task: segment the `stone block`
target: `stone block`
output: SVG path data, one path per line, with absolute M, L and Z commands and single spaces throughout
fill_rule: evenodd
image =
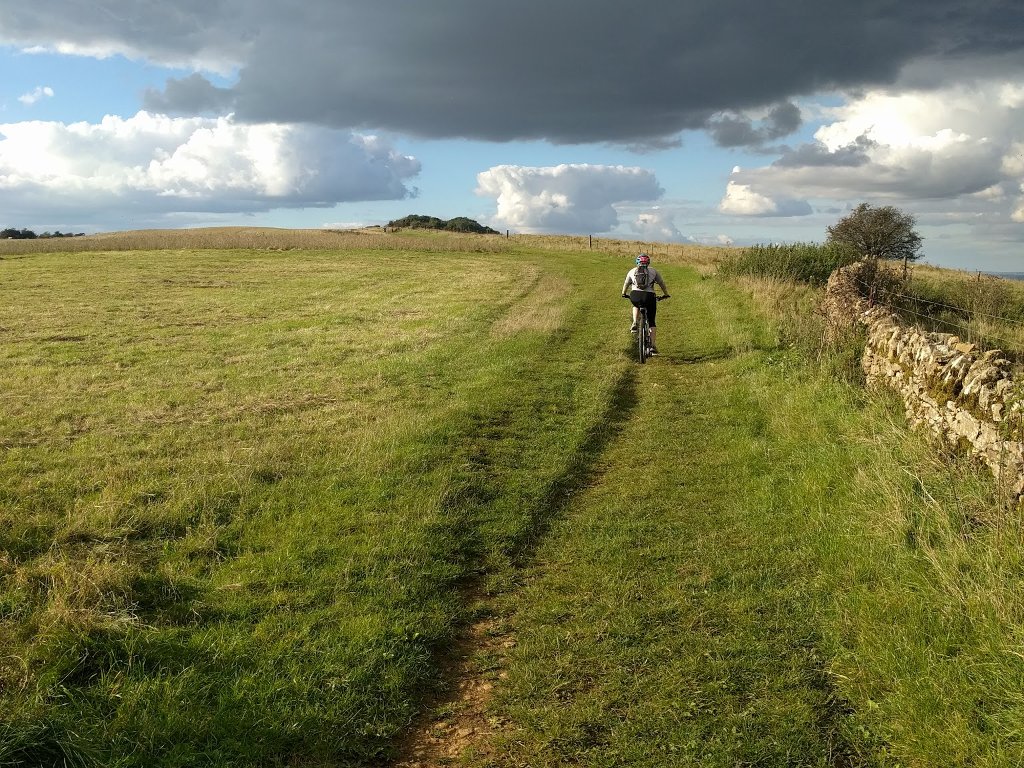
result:
M 881 383 L 897 391 L 904 401 L 906 419 L 916 428 L 927 428 L 940 438 L 955 445 L 965 440 L 971 444 L 975 453 L 1015 495 L 1024 495 L 1024 443 L 1004 440 L 998 425 L 1024 412 L 1024 403 L 1014 395 L 1014 383 L 1010 376 L 1010 364 L 999 350 L 981 352 L 976 345 L 951 334 L 925 333 L 913 327 L 905 328 L 897 316 L 881 305 L 869 307 L 859 294 L 857 279 L 861 263 L 838 269 L 829 279 L 823 307 L 831 323 L 861 323 L 867 330 L 865 352 L 861 363 L 870 384 Z M 929 393 L 937 390 L 959 394 L 973 409 L 969 410 L 953 400 L 938 403 Z
M 976 439 L 979 445 L 983 447 L 991 447 L 989 446 L 1001 447 L 1001 442 L 998 432 L 994 426 L 975 420 L 979 431 Z

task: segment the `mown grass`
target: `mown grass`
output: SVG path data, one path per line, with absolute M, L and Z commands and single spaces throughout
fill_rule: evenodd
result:
M 823 366 L 778 334 L 778 292 L 761 291 L 753 300 L 717 281 L 694 282 L 685 288 L 672 276 L 675 319 L 666 310 L 659 340 L 664 356 L 637 372 L 637 399 L 629 418 L 598 463 L 592 484 L 574 498 L 539 550 L 522 589 L 505 600 L 514 645 L 504 660 L 493 717 L 504 724 L 489 744 L 464 758 L 468 765 L 507 766 L 603 765 L 1012 766 L 1024 761 L 1024 658 L 1021 653 L 1021 514 L 1002 505 L 985 470 L 933 451 L 924 438 L 905 428 L 898 404 L 823 373 Z
M 549 281 L 547 257 L 466 253 L 338 251 L 166 251 L 31 255 L 0 262 L 0 349 L 5 381 L 0 397 L 0 646 L 0 764 L 186 765 L 361 764 L 384 756 L 437 679 L 435 658 L 467 616 L 466 584 L 497 585 L 545 513 L 548 496 L 600 420 L 626 360 L 598 329 L 608 315 L 583 311 L 601 284 L 592 274 L 602 261 L 567 255 Z

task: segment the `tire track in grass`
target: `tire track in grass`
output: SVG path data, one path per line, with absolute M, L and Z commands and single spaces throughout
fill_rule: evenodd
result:
M 444 686 L 415 721 L 399 744 L 393 768 L 422 768 L 445 765 L 481 744 L 493 732 L 495 721 L 487 712 L 494 684 L 487 673 L 495 669 L 493 661 L 516 643 L 508 634 L 505 620 L 494 612 L 493 602 L 478 579 L 462 586 L 468 604 L 473 605 L 479 618 L 470 625 L 439 660 Z M 636 370 L 625 367 L 618 376 L 610 393 L 606 410 L 591 427 L 563 469 L 550 483 L 547 490 L 529 512 L 530 524 L 511 556 L 519 563 L 528 557 L 577 492 L 593 481 L 598 458 L 623 427 L 636 403 Z M 487 474 L 486 446 L 477 449 L 479 457 L 473 481 L 460 495 L 487 497 L 489 492 L 481 489 L 494 481 Z M 506 439 L 501 430 L 492 432 L 492 440 Z
M 539 547 L 526 586 L 504 604 L 515 643 L 501 662 L 504 674 L 490 714 L 503 728 L 462 758 L 469 765 L 505 766 L 618 765 L 754 765 L 849 766 L 866 764 L 861 750 L 847 735 L 848 708 L 832 688 L 814 644 L 817 632 L 811 589 L 814 565 L 802 562 L 798 545 L 800 510 L 782 508 L 771 489 L 785 480 L 761 394 L 745 373 L 759 362 L 750 340 L 722 338 L 746 322 L 722 324 L 713 298 L 689 285 L 685 292 L 675 285 L 684 332 L 660 338 L 665 354 L 637 372 L 637 397 L 630 419 L 606 446 L 591 473 L 598 481 L 570 501 Z
M 553 328 L 543 327 L 547 341 L 543 355 L 515 373 L 525 383 L 512 399 L 482 405 L 461 449 L 465 471 L 454 480 L 443 506 L 452 512 L 446 535 L 468 559 L 480 565 L 458 585 L 467 616 L 475 616 L 448 647 L 435 650 L 441 683 L 421 706 L 422 711 L 396 745 L 396 766 L 419 766 L 445 764 L 489 729 L 485 709 L 492 683 L 481 671 L 479 658 L 493 658 L 505 642 L 502 618 L 493 614 L 494 596 L 512 587 L 518 571 L 572 495 L 590 480 L 594 459 L 621 428 L 635 402 L 635 371 L 616 355 L 602 332 L 607 326 L 607 310 L 596 317 L 591 303 L 596 281 L 587 283 L 588 299 L 571 301 L 568 317 L 563 306 L 558 309 L 560 322 Z M 577 398 L 565 384 L 582 374 L 588 377 L 586 388 L 599 397 L 592 404 L 585 399 L 577 404 L 593 414 L 585 431 L 556 452 L 558 467 L 537 466 L 526 484 L 516 476 L 537 463 L 537 456 L 529 451 L 536 435 L 523 432 L 523 424 L 532 424 L 531 430 L 545 422 L 537 413 L 557 413 Z M 594 359 L 610 363 L 605 381 L 595 380 Z M 482 539 L 505 542 L 499 551 L 482 551 L 479 545 Z M 526 300 L 537 286 L 530 284 Z M 510 521 L 516 521 L 516 528 L 505 528 Z

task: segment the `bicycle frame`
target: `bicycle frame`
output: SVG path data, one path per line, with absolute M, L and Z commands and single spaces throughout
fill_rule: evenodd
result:
M 638 304 L 634 304 L 637 310 L 637 322 L 638 330 L 637 334 L 638 354 L 639 363 L 645 363 L 651 355 L 653 345 L 646 307 L 642 306 Z M 669 297 L 667 296 L 658 296 L 656 300 L 661 301 Z M 623 298 L 629 298 L 627 295 L 623 294 Z
M 646 308 L 638 307 L 638 359 L 641 364 L 645 363 L 650 356 L 650 351 L 652 346 L 650 328 L 648 321 Z

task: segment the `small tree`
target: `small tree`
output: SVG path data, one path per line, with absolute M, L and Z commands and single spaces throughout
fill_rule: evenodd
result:
M 914 229 L 915 221 L 914 217 L 892 206 L 874 207 L 867 203 L 860 203 L 851 214 L 839 220 L 835 225 L 827 227 L 828 242 L 846 245 L 855 248 L 861 255 L 876 259 L 903 259 L 905 269 L 907 262 L 917 260 L 921 255 L 922 238 Z

